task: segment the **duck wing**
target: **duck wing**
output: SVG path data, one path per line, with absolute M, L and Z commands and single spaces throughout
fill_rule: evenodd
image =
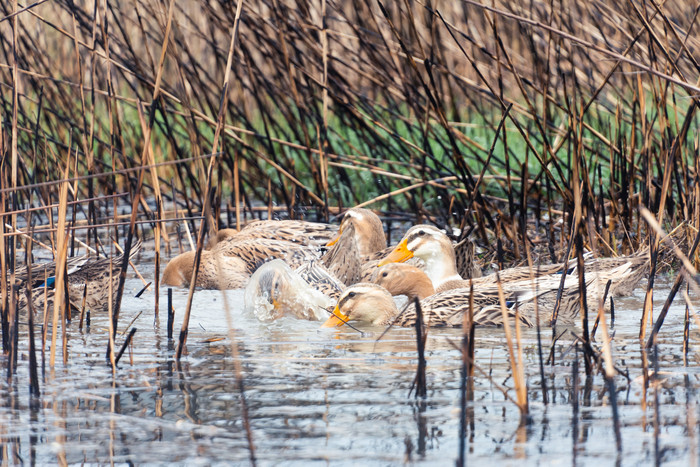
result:
M 245 262 L 248 273 L 251 274 L 260 266 L 271 259 L 281 259 L 287 263 L 292 269 L 296 269 L 303 264 L 318 258 L 318 254 L 315 248 L 301 245 L 286 241 L 258 238 L 245 239 L 247 240 L 237 241 L 229 240 L 218 243 L 211 251 L 214 253 L 219 253 L 229 256 L 234 256 L 239 258 Z

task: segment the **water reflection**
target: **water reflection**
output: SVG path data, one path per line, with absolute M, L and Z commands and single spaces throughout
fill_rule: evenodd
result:
M 462 358 L 454 344 L 462 341 L 461 329 L 431 329 L 426 344 L 428 396 L 424 401 L 408 397 L 417 362 L 414 330 L 394 328 L 382 337 L 383 329 L 365 328 L 362 335 L 350 329 L 318 329 L 318 323 L 288 319 L 264 324 L 244 312 L 241 292 L 231 292 L 230 298 L 245 380 L 245 393 L 257 458 L 262 464 L 315 462 L 349 464 L 452 463 L 460 453 L 460 421 L 468 464 L 510 460 L 545 463 L 566 459 L 583 465 L 607 459 L 649 463 L 657 459 L 691 464 L 697 457 L 697 406 L 695 399 L 700 380 L 697 332 L 691 330 L 688 366 L 684 366 L 682 335 L 684 319 L 682 307 L 673 307 L 659 336 L 658 376 L 654 377 L 649 353 L 640 350 L 638 335 L 639 297 L 617 300 L 613 354 L 617 368 L 630 373 L 630 381 L 618 374 L 615 380 L 624 452 L 617 454 L 609 397 L 603 376 L 586 376 L 570 330 L 559 327 L 551 334 L 559 339 L 553 345 L 546 329 L 542 333 L 543 372 L 547 387 L 543 389 L 536 330 L 523 330 L 523 346 L 532 422 L 521 425 L 519 411 L 498 389 L 513 383 L 502 329 L 476 329 L 475 363 L 485 372 L 465 380 L 465 411 L 461 412 Z M 41 374 L 41 399 L 29 396 L 28 348 L 21 344 L 17 371 L 10 382 L 0 378 L 0 437 L 2 462 L 10 464 L 135 463 L 248 463 L 249 454 L 230 344 L 227 340 L 211 342 L 211 338 L 228 335 L 220 292 L 200 291 L 195 296 L 187 356 L 179 367 L 174 362 L 174 344 L 165 337 L 165 312 L 154 325 L 152 295 L 125 299 L 120 331 L 137 316 L 131 359 L 124 357 L 114 378 L 103 358 L 107 342 L 107 318 L 93 313 L 91 327 L 79 330 L 75 319 L 68 332 L 68 363 Z M 174 291 L 174 309 L 182 313 L 187 293 Z M 654 406 L 658 409 L 659 446 L 655 449 Z M 176 328 L 183 316 L 176 314 Z M 577 357 L 580 372 L 573 369 Z

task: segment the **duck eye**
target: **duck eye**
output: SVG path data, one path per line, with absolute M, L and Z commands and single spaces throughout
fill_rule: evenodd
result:
M 388 272 L 384 271 L 386 272 L 383 272 L 382 277 L 386 277 L 388 276 Z
M 354 292 L 350 292 L 348 295 L 349 298 L 351 298 L 355 297 L 356 293 Z
M 417 233 L 417 235 L 421 236 L 425 235 L 425 231 L 421 230 L 420 229 Z

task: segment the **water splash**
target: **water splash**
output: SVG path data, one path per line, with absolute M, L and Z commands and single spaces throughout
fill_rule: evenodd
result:
M 307 320 L 322 320 L 328 317 L 328 309 L 334 305 L 333 300 L 311 286 L 282 260 L 276 259 L 261 266 L 252 276 L 244 294 L 245 311 L 252 314 L 262 321 L 272 321 L 285 316 L 289 316 Z

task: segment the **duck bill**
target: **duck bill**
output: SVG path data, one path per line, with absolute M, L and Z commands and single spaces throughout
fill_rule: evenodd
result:
M 343 314 L 339 311 L 339 307 L 337 305 L 333 311 L 333 315 L 326 321 L 324 323 L 321 327 L 323 328 L 334 327 L 342 327 L 345 323 L 349 321 L 349 317 Z
M 393 262 L 404 262 L 413 257 L 414 253 L 407 248 L 407 239 L 403 239 L 385 258 L 378 263 L 378 267 L 380 267 Z
M 329 247 L 335 245 L 339 240 L 342 234 L 342 227 L 340 227 L 337 236 L 332 240 L 326 244 L 326 247 Z

